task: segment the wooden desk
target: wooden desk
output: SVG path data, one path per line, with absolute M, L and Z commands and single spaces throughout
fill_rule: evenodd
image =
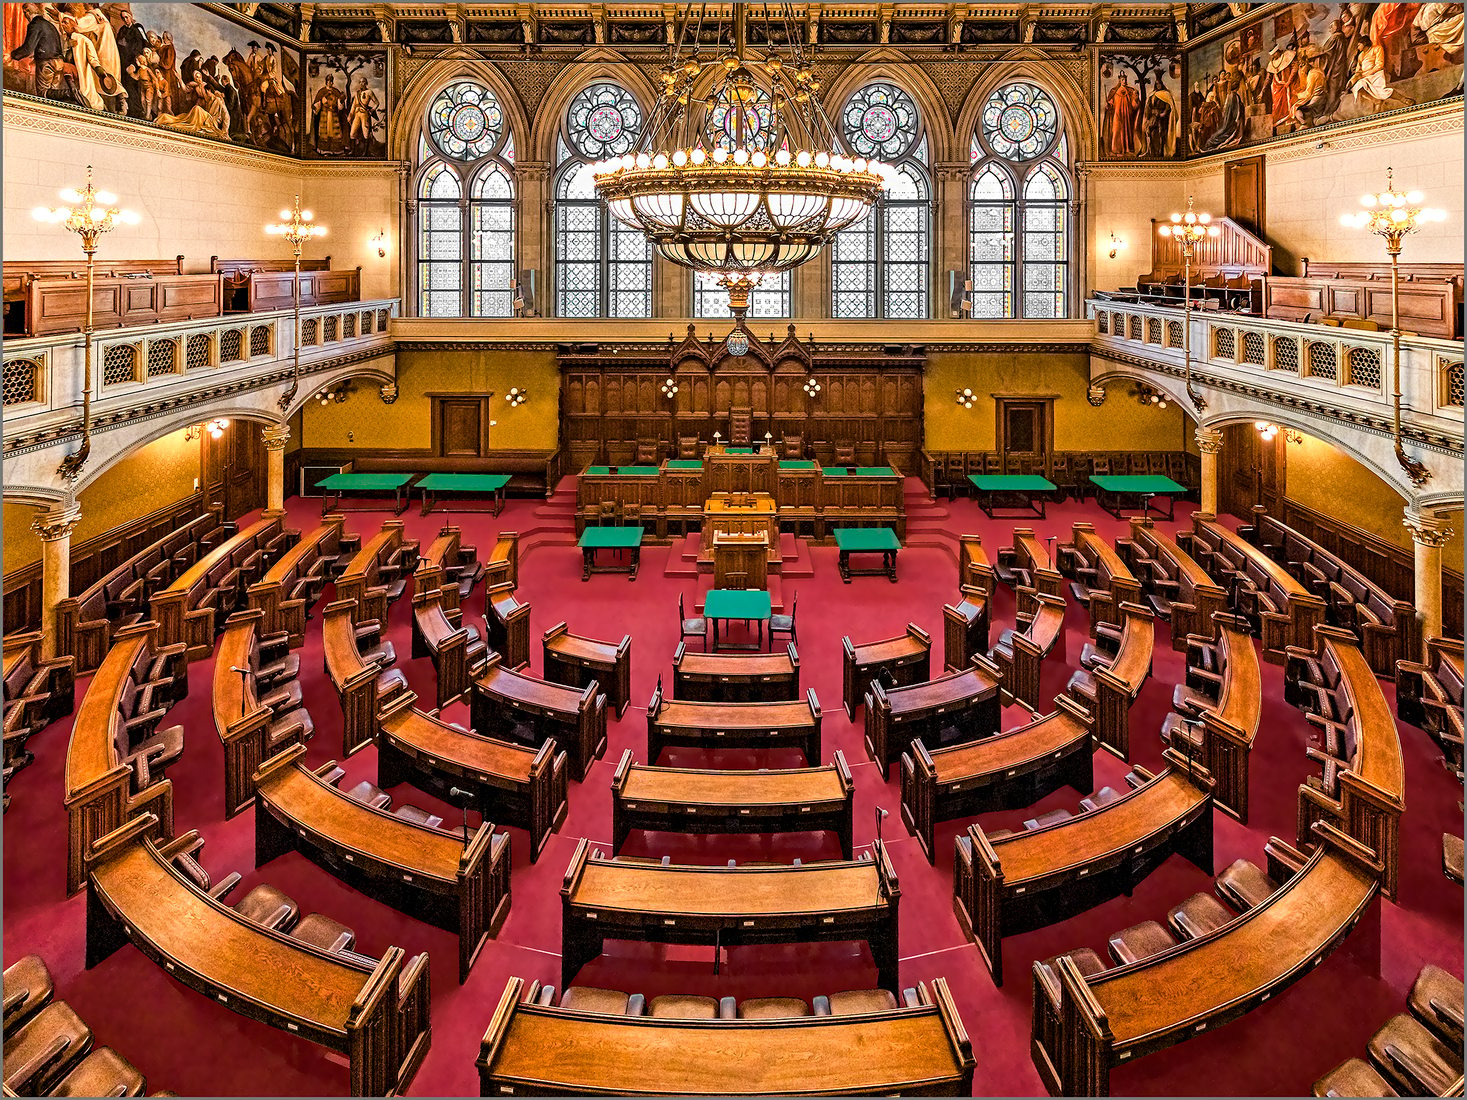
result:
M 158 625 L 149 621 L 116 631 L 112 647 L 90 681 L 74 719 L 66 756 L 64 801 L 68 822 L 66 885 L 67 897 L 75 895 L 86 882 L 86 857 L 95 841 L 140 815 L 156 815 L 164 836 L 172 836 L 174 823 L 172 780 L 160 779 L 136 795 L 132 794 L 133 769 L 121 761 L 117 742 L 126 735 L 120 728 L 119 700 L 134 667 L 162 653 L 155 649 Z
M 944 632 L 944 669 L 953 670 L 967 667 L 975 656 L 987 654 L 989 646 L 989 609 L 988 598 L 983 589 L 972 586 L 962 586 L 957 604 L 943 604 Z
M 1172 537 L 1141 517 L 1131 517 L 1131 537 L 1117 541 L 1117 547 L 1141 583 L 1158 614 L 1169 615 L 1171 626 L 1171 645 L 1174 651 L 1185 651 L 1189 634 L 1212 637 L 1214 613 L 1228 611 L 1227 593 Z
M 679 700 L 705 702 L 755 703 L 799 700 L 799 658 L 794 642 L 788 643 L 782 653 L 706 653 L 688 650 L 685 640 L 680 642 L 673 659 L 673 691 Z
M 865 695 L 865 745 L 869 757 L 879 765 L 883 778 L 889 778 L 890 768 L 913 739 L 933 747 L 943 744 L 942 729 L 956 727 L 958 734 L 945 740 L 973 741 L 997 734 L 1001 721 L 999 690 L 1001 678 L 998 668 L 984 657 L 975 657 L 970 667 L 945 674 L 939 678 L 887 691 L 879 682 L 871 682 L 871 691 Z
M 628 633 L 617 643 L 604 642 L 570 633 L 564 621 L 548 629 L 542 637 L 545 680 L 583 689 L 596 682 L 605 689 L 608 704 L 620 719 L 630 702 L 630 655 L 631 637 Z
M 343 757 L 349 757 L 372 742 L 379 703 L 379 681 L 382 671 L 378 665 L 365 663 L 361 657 L 353 623 L 357 607 L 356 600 L 334 600 L 326 606 L 322 615 L 323 660 L 325 669 L 337 692 L 343 712 Z
M 1092 524 L 1079 521 L 1072 526 L 1072 544 L 1058 548 L 1057 558 L 1062 574 L 1090 590 L 1089 605 L 1090 628 L 1093 634 L 1096 622 L 1118 623 L 1121 617 L 1118 608 L 1122 602 L 1140 603 L 1141 599 L 1141 585 L 1112 545 L 1096 533 Z
M 1154 644 L 1154 622 L 1150 609 L 1140 604 L 1127 602 L 1120 605 L 1118 611 L 1122 619 L 1122 633 L 1117 651 L 1108 666 L 1100 666 L 1090 672 L 1095 688 L 1095 734 L 1098 745 L 1109 750 L 1124 760 L 1129 760 L 1129 710 L 1151 673 Z M 1088 705 L 1088 701 L 1081 699 L 1082 705 Z
M 352 798 L 321 777 L 335 766 L 334 760 L 311 772 L 304 765 L 305 746 L 298 744 L 269 759 L 255 774 L 255 867 L 295 849 L 363 893 L 459 937 L 459 981 L 462 985 L 485 942 L 498 931 L 510 909 L 510 849 L 508 833 L 495 834 L 493 825 L 484 820 L 465 845 L 458 833 L 411 822 Z
M 406 550 L 416 553 L 418 542 L 404 539 L 404 523 L 399 520 L 383 521 L 381 529 L 364 543 L 334 582 L 336 599 L 352 599 L 359 605 L 353 617 L 353 623 L 375 620 L 386 626 L 388 607 L 388 588 L 378 584 L 380 568 L 399 550 Z
M 1028 586 L 1043 594 L 1059 596 L 1062 579 L 1048 550 L 1041 539 L 1031 528 L 1015 527 L 1013 533 L 1013 548 L 1000 548 L 998 555 L 1000 568 L 1016 569 L 1021 572 L 1016 586 Z
M 1169 749 L 1163 753 L 1171 767 L 1120 798 L 1057 823 L 990 841 L 980 825 L 972 825 L 956 842 L 954 873 L 955 912 L 964 932 L 970 935 L 998 985 L 1003 985 L 1002 937 L 1028 931 L 1066 918 L 1132 889 L 1173 853 L 1180 854 L 1208 874 L 1213 874 L 1213 849 L 1211 780 L 1201 769 Z
M 970 1043 L 944 979 L 933 979 L 931 996 L 919 985 L 920 1007 L 857 1015 L 758 1020 L 687 1020 L 580 1013 L 534 1004 L 537 982 L 522 1000 L 523 980 L 511 976 L 484 1036 L 477 1061 L 482 1096 L 521 1095 L 592 1095 L 625 1092 L 647 1095 L 969 1095 L 975 1065 Z
M 755 535 L 763 538 L 767 546 L 778 547 L 778 519 L 775 498 L 767 492 L 747 493 L 716 493 L 706 500 L 703 507 L 703 539 L 710 544 L 716 535 Z
M 289 634 L 291 649 L 304 643 L 305 624 L 309 614 L 309 602 L 292 594 L 294 587 L 316 568 L 316 563 L 323 558 L 335 560 L 345 518 L 338 513 L 322 516 L 322 523 L 282 554 L 259 581 L 247 588 L 250 605 L 263 611 L 260 634 L 266 637 L 283 631 Z
M 801 769 L 746 771 L 720 771 L 654 767 L 635 764 L 630 748 L 624 752 L 612 780 L 612 851 L 618 853 L 631 829 L 699 834 L 831 831 L 837 834 L 844 859 L 853 859 L 852 819 L 854 786 L 844 755 L 837 749 L 831 765 Z
M 517 587 L 518 575 L 518 531 L 501 531 L 497 537 L 495 546 L 490 558 L 485 564 L 485 575 L 484 582 L 486 587 L 506 582 Z
M 1061 985 L 1056 999 L 1035 966 L 1033 1062 L 1051 1095 L 1108 1096 L 1111 1067 L 1163 1049 L 1238 1019 L 1316 968 L 1364 917 L 1358 951 L 1378 974 L 1379 912 L 1367 913 L 1377 890 L 1378 867 L 1348 838 L 1321 825 L 1316 828 L 1317 844 L 1305 865 L 1264 901 L 1210 935 L 1188 940 L 1146 959 L 1084 978 L 1069 958 L 1062 955 L 1054 965 Z M 1270 861 L 1270 874 L 1278 880 L 1288 876 Z
M 436 675 L 437 694 L 436 705 L 440 710 L 463 697 L 468 692 L 474 677 L 481 672 L 487 652 L 485 643 L 475 635 L 470 637 L 471 627 L 461 625 L 462 616 L 456 607 L 452 621 L 445 605 L 450 599 L 456 603 L 458 597 L 457 586 L 451 584 L 430 588 L 418 585 L 417 580 L 432 576 L 437 570 L 428 570 L 415 574 L 415 589 L 412 599 L 413 622 L 411 651 L 414 658 L 431 657 Z
M 506 667 L 516 668 L 529 662 L 530 654 L 529 622 L 531 605 L 516 598 L 514 583 L 506 581 L 485 586 L 485 615 L 488 647 L 503 655 Z
M 476 796 L 480 814 L 529 831 L 532 862 L 536 860 L 550 835 L 559 828 L 567 813 L 567 756 L 550 737 L 535 749 L 481 736 L 415 709 L 416 694 L 403 692 L 384 705 L 378 718 L 378 782 L 385 789 L 407 781 L 446 798 L 452 786 L 470 789 Z
M 1381 893 L 1391 900 L 1396 898 L 1399 879 L 1400 817 L 1406 808 L 1404 766 L 1399 734 L 1382 688 L 1351 635 L 1334 627 L 1315 627 L 1316 652 L 1321 662 L 1328 662 L 1338 670 L 1342 709 L 1352 713 L 1346 724 L 1353 728 L 1355 749 L 1348 766 L 1338 774 L 1339 798 L 1335 798 L 1306 784 L 1299 788 L 1297 835 L 1301 844 L 1309 839 L 1316 821 L 1326 821 L 1359 843 L 1381 866 Z
M 540 744 L 552 737 L 565 746 L 574 779 L 582 781 L 592 762 L 604 752 L 606 741 L 606 697 L 594 680 L 581 690 L 535 678 L 506 668 L 501 653 L 491 653 L 485 672 L 474 682 L 471 698 L 471 725 L 477 733 Z
M 1088 711 L 1066 695 L 1055 698 L 1055 711 L 1027 725 L 986 739 L 930 750 L 919 740 L 912 740 L 910 751 L 901 755 L 901 816 L 909 831 L 916 837 L 930 863 L 935 863 L 935 823 L 995 810 L 1027 807 L 1065 784 L 1079 792 L 1088 793 L 1094 788 L 1092 718 Z
M 915 624 L 909 623 L 904 635 L 854 646 L 848 635 L 842 638 L 843 664 L 843 699 L 848 718 L 854 721 L 854 713 L 869 693 L 872 683 L 887 674 L 895 688 L 927 681 L 930 677 L 930 636 Z
M 349 956 L 329 953 L 260 926 L 192 886 L 159 849 L 156 817 L 147 813 L 101 839 L 89 860 L 86 967 L 93 968 L 129 941 L 182 984 L 246 1017 L 286 1031 L 348 1056 L 353 1096 L 395 1096 L 405 1091 L 430 1045 L 428 956 L 424 953 L 407 962 L 403 949 L 391 946 L 373 966 Z
M 269 543 L 282 533 L 281 516 L 261 520 L 240 531 L 201 557 L 161 592 L 154 593 L 151 599 L 151 618 L 159 623 L 158 639 L 161 646 L 185 642 L 190 662 L 212 654 L 217 631 L 215 608 L 196 606 L 204 598 L 208 574 L 217 566 L 232 560 L 237 561 Z
M 589 853 L 589 841 L 580 840 L 562 883 L 562 986 L 569 986 L 581 967 L 600 955 L 605 938 L 661 943 L 730 946 L 752 944 L 867 940 L 878 969 L 878 985 L 898 992 L 898 880 L 883 843 L 876 841 L 873 858 L 777 867 L 702 867 L 625 862 Z
M 231 615 L 219 644 L 212 686 L 213 721 L 224 748 L 224 810 L 226 819 L 234 817 L 252 804 L 254 792 L 253 776 L 269 754 L 269 727 L 274 717 L 273 711 L 259 700 L 250 656 L 257 646 L 257 630 L 262 614 L 258 608 Z M 274 748 L 281 749 L 300 742 L 301 729 L 297 726 L 293 734 Z M 234 672 L 235 668 L 247 669 L 245 673 Z
M 648 707 L 648 761 L 655 765 L 664 747 L 721 748 L 751 748 L 762 749 L 792 747 L 801 749 L 807 762 L 813 765 L 820 757 L 821 708 L 814 690 L 807 688 L 805 700 L 791 702 L 725 703 L 665 700 L 660 676 Z
M 1219 613 L 1215 617 L 1217 655 L 1222 677 L 1216 704 L 1202 711 L 1200 760 L 1215 780 L 1214 799 L 1216 807 L 1247 824 L 1249 812 L 1249 763 L 1251 748 L 1260 724 L 1262 703 L 1261 666 L 1246 623 L 1236 617 Z M 1180 752 L 1191 751 L 1190 744 L 1176 745 Z

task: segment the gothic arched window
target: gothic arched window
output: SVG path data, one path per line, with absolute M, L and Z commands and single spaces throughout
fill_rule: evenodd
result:
M 491 90 L 468 79 L 446 85 L 429 104 L 419 136 L 416 181 L 417 304 L 419 316 L 512 316 L 513 292 L 510 284 L 515 272 L 514 196 L 514 143 L 497 100 Z
M 864 86 L 850 97 L 841 113 L 841 128 L 845 141 L 855 156 L 886 161 L 899 170 L 869 216 L 838 234 L 831 245 L 832 315 L 837 318 L 923 318 L 928 316 L 931 239 L 931 210 L 927 142 L 918 110 L 908 93 L 889 83 L 879 82 Z
M 971 288 L 966 297 L 973 317 L 1064 318 L 1069 312 L 1070 195 L 1069 150 L 1057 108 L 1049 95 L 1033 84 L 1015 81 L 994 91 L 985 103 L 970 148 L 972 171 L 969 198 L 969 243 Z
M 652 269 L 650 242 L 640 233 L 616 221 L 594 191 L 586 166 L 601 159 L 626 153 L 635 147 L 643 123 L 642 112 L 633 95 L 617 85 L 601 82 L 583 89 L 572 101 L 557 140 L 554 189 L 555 295 L 556 315 L 564 317 L 647 317 L 651 315 Z

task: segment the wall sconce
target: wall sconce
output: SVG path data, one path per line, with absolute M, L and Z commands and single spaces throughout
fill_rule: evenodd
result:
M 974 407 L 977 395 L 969 388 L 964 388 L 956 391 L 956 403 L 965 409 L 970 410 Z
M 1116 259 L 1119 251 L 1125 249 L 1125 241 L 1112 232 L 1109 238 L 1109 250 L 1108 255 L 1110 259 Z
M 201 424 L 191 425 L 185 429 L 185 440 L 190 442 L 199 438 L 202 433 L 207 432 L 212 439 L 218 439 L 222 437 L 224 429 L 228 427 L 230 422 L 227 418 L 216 418 Z
M 1302 444 L 1303 436 L 1301 432 L 1290 428 L 1281 428 L 1277 425 L 1267 421 L 1257 421 L 1254 426 L 1259 432 L 1262 439 L 1266 442 L 1271 442 L 1281 431 L 1286 442 L 1296 444 Z
M 346 384 L 335 389 L 323 390 L 316 394 L 315 398 L 323 407 L 333 403 L 344 403 L 351 394 L 351 387 Z
M 809 398 L 813 399 L 820 393 L 823 387 L 812 375 L 805 380 L 803 387 L 804 391 Z
M 512 387 L 506 395 L 506 401 L 512 407 L 518 407 L 523 404 L 528 400 L 527 390 L 517 387 Z
M 661 384 L 661 391 L 664 397 L 673 400 L 679 391 L 679 387 L 674 377 L 669 377 Z
M 1168 400 L 1166 395 L 1145 384 L 1138 384 L 1131 394 L 1143 407 L 1152 407 L 1165 410 L 1168 406 Z
M 379 230 L 378 234 L 373 237 L 369 242 L 372 247 L 376 249 L 379 258 L 385 258 L 387 253 L 387 244 L 384 230 Z

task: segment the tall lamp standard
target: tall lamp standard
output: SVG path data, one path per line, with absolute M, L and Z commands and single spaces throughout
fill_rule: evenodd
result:
M 308 210 L 302 211 L 298 193 L 295 198 L 293 211 L 281 210 L 282 223 L 265 226 L 265 232 L 270 235 L 283 237 L 293 247 L 294 267 L 293 292 L 293 371 L 291 384 L 281 396 L 278 403 L 282 412 L 286 410 L 298 392 L 300 373 L 300 267 L 303 243 L 313 238 L 324 236 L 327 229 L 312 222 L 312 212 Z
M 1343 215 L 1340 222 L 1347 227 L 1368 230 L 1384 238 L 1391 265 L 1393 429 L 1394 449 L 1398 462 L 1416 486 L 1424 485 L 1432 475 L 1425 465 L 1404 452 L 1401 432 L 1401 383 L 1400 368 L 1401 334 L 1399 327 L 1399 276 L 1398 265 L 1404 237 L 1414 232 L 1425 223 L 1445 220 L 1445 211 L 1420 207 L 1424 197 L 1420 191 L 1399 192 L 1394 189 L 1392 169 L 1387 167 L 1387 188 L 1380 193 L 1364 195 L 1360 201 L 1365 210 Z
M 1159 227 L 1160 236 L 1173 238 L 1179 243 L 1184 261 L 1184 384 L 1188 396 L 1199 410 L 1205 409 L 1207 403 L 1194 388 L 1191 380 L 1190 269 L 1196 246 L 1206 238 L 1220 236 L 1220 228 L 1213 224 L 1210 213 L 1194 211 L 1194 199 L 1189 195 L 1186 213 L 1172 213 L 1168 224 Z
M 70 483 L 76 480 L 89 457 L 91 444 L 90 425 L 90 401 L 92 385 L 92 340 L 94 325 L 94 260 L 100 237 L 121 224 L 136 225 L 140 220 L 137 213 L 116 208 L 117 196 L 97 189 L 92 181 L 92 167 L 88 165 L 86 186 L 80 191 L 70 188 L 61 191 L 60 196 L 70 205 L 53 208 L 36 208 L 32 216 L 39 221 L 62 225 L 80 236 L 86 263 L 86 311 L 83 331 L 84 357 L 82 440 L 80 448 L 63 459 L 58 468 L 59 475 Z

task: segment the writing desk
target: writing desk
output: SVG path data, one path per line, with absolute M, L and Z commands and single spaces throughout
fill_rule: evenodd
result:
M 766 702 L 799 700 L 799 657 L 794 643 L 788 643 L 783 652 L 726 654 L 689 651 L 685 640 L 680 642 L 673 659 L 674 693 L 679 700 L 712 702 Z
M 881 683 L 873 680 L 865 697 L 865 744 L 869 757 L 879 765 L 883 777 L 889 775 L 891 765 L 913 739 L 919 739 L 933 748 L 946 741 L 971 741 L 991 736 L 999 732 L 1001 716 L 999 693 L 1001 675 L 997 667 L 985 658 L 976 656 L 970 666 L 930 680 L 886 690 Z M 957 731 L 945 738 L 944 729 Z
M 868 528 L 837 528 L 832 532 L 839 551 L 838 567 L 843 583 L 850 583 L 852 575 L 871 576 L 885 575 L 892 583 L 896 583 L 895 561 L 901 545 L 895 532 L 889 527 Z M 850 556 L 857 553 L 864 554 L 878 553 L 882 555 L 882 567 L 874 569 L 853 570 L 850 565 Z
M 648 707 L 648 761 L 655 764 L 664 746 L 701 748 L 800 748 L 808 762 L 813 764 L 819 758 L 822 712 L 814 690 L 807 688 L 804 700 L 757 703 L 723 703 L 666 700 L 660 676 Z
M 1034 515 L 1040 518 L 1046 518 L 1046 502 L 1053 499 L 1057 486 L 1045 477 L 1038 475 L 988 475 L 970 474 L 967 479 L 973 487 L 978 505 L 991 518 L 995 518 L 995 508 L 1018 509 L 1018 515 Z
M 915 624 L 909 623 L 904 635 L 861 644 L 853 644 L 848 636 L 842 637 L 843 667 L 843 699 L 848 718 L 854 720 L 854 713 L 870 690 L 870 683 L 888 678 L 892 686 L 897 687 L 927 681 L 930 676 L 930 636 Z
M 350 494 L 375 500 L 391 496 L 394 500 L 394 515 L 400 515 L 407 507 L 409 486 L 418 475 L 391 473 L 358 473 L 351 472 L 333 474 L 317 483 L 323 491 L 322 513 L 347 510 L 340 503 L 343 495 Z
M 566 748 L 575 780 L 581 781 L 596 757 L 604 751 L 606 743 L 606 696 L 593 679 L 583 689 L 553 683 L 504 667 L 502 654 L 491 652 L 485 672 L 474 682 L 471 699 L 471 725 L 478 733 L 538 744 L 553 736 Z
M 1172 479 L 1161 475 L 1091 475 L 1089 479 L 1097 488 L 1097 504 L 1118 519 L 1123 518 L 1121 512 L 1125 507 L 1141 508 L 1144 516 L 1153 514 L 1151 499 L 1155 496 L 1168 497 L 1168 508 L 1164 514 L 1158 507 L 1153 510 L 1157 516 L 1173 521 L 1175 498 L 1184 495 L 1188 489 Z
M 720 624 L 735 620 L 758 624 L 758 641 L 756 645 L 735 645 L 727 642 L 728 648 L 762 649 L 764 625 L 772 616 L 772 600 L 768 591 L 755 589 L 711 589 L 705 597 L 704 616 L 711 621 L 713 628 L 713 650 L 720 649 Z
M 592 573 L 605 573 L 626 572 L 629 580 L 634 580 L 639 568 L 641 546 L 646 530 L 640 525 L 628 526 L 587 526 L 578 541 L 583 557 L 583 581 L 587 581 Z M 624 550 L 629 552 L 626 563 L 597 565 L 598 551 L 609 550 L 619 555 Z
M 498 474 L 443 473 L 430 473 L 419 480 L 414 487 L 422 491 L 422 515 L 426 516 L 433 510 L 439 494 L 456 497 L 482 498 L 487 495 L 490 503 L 489 509 L 474 509 L 460 508 L 455 510 L 464 511 L 486 510 L 497 516 L 502 512 L 505 502 L 505 491 L 510 479 L 510 475 Z

